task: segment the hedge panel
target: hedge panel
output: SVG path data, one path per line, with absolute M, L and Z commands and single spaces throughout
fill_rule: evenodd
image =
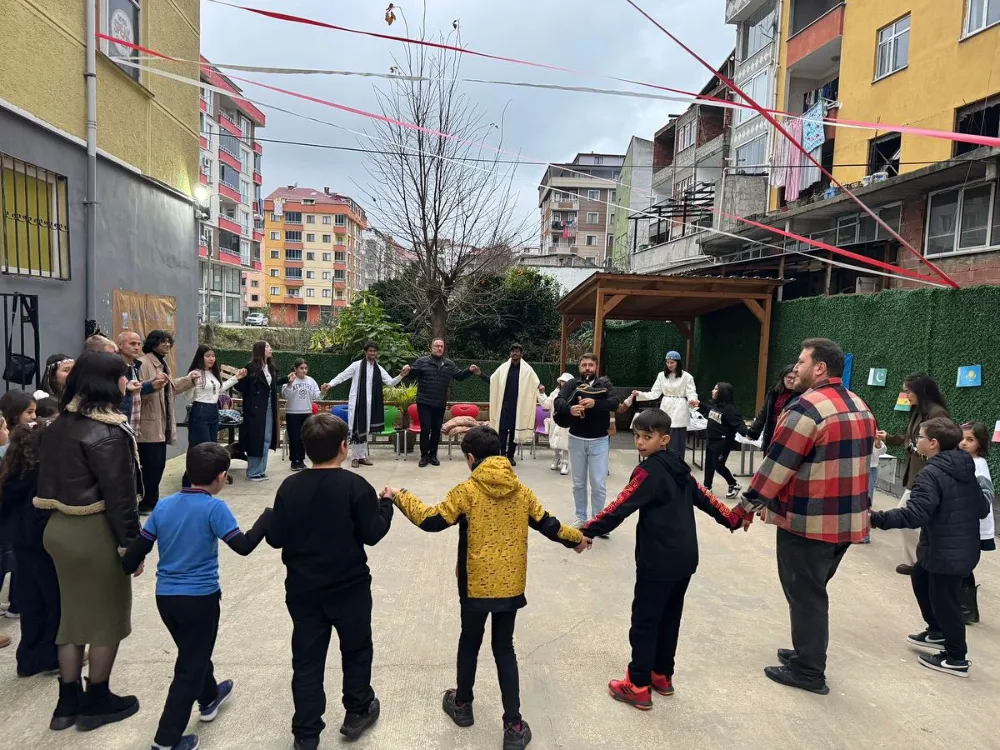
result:
M 696 321 L 694 341 L 694 363 L 691 369 L 701 399 L 708 400 L 715 383 L 728 382 L 733 385 L 735 402 L 745 419 L 751 419 L 756 413 L 756 388 L 759 348 L 760 324 L 747 307 L 741 303 L 703 316 Z
M 658 372 L 662 370 L 666 353 L 674 349 L 683 355 L 686 350 L 686 340 L 673 324 L 653 322 L 636 322 L 632 323 L 612 323 L 607 326 L 605 332 L 604 356 L 607 374 L 616 386 L 637 388 L 645 390 L 651 387 Z

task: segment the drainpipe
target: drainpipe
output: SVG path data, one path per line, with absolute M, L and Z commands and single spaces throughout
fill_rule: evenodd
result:
M 86 41 L 85 62 L 86 124 L 87 156 L 85 211 L 86 222 L 85 253 L 85 337 L 90 335 L 97 330 L 96 312 L 97 308 L 96 275 L 97 214 L 97 115 L 96 42 L 97 24 L 96 7 L 97 3 L 92 0 L 84 0 L 85 10 L 85 35 Z

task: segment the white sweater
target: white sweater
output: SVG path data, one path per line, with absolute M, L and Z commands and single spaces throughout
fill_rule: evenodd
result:
M 286 413 L 293 414 L 311 414 L 313 402 L 321 398 L 321 391 L 315 380 L 311 376 L 307 376 L 303 379 L 296 378 L 282 387 L 282 394 L 286 399 Z
M 658 374 L 651 390 L 647 392 L 640 392 L 637 398 L 648 402 L 662 396 L 660 409 L 670 416 L 672 428 L 687 428 L 690 424 L 690 414 L 689 401 L 697 400 L 698 397 L 693 377 L 689 372 L 684 371 L 680 378 L 673 374 L 668 378 L 662 371 Z
M 210 371 L 204 370 L 199 372 L 200 378 L 191 393 L 191 399 L 192 403 L 197 403 L 216 404 L 221 394 L 229 390 L 238 382 L 238 378 L 232 377 L 220 384 L 219 379 Z

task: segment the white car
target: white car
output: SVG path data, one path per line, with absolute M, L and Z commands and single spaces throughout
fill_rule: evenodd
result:
M 264 327 L 268 326 L 268 318 L 263 313 L 257 312 L 253 312 L 246 315 L 245 324 L 248 326 L 257 326 Z

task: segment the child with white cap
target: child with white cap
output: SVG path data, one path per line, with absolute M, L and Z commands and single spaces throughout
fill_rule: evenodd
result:
M 559 471 L 561 475 L 569 475 L 569 465 L 568 442 L 569 432 L 568 428 L 560 427 L 551 416 L 554 406 L 554 400 L 564 385 L 574 378 L 571 374 L 564 372 L 557 380 L 557 384 L 551 396 L 539 395 L 539 404 L 551 414 L 546 420 L 548 430 L 549 444 L 555 454 L 550 470 Z

